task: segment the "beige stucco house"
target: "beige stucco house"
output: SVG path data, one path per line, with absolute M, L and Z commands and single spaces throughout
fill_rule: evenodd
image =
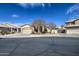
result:
M 67 21 L 65 27 L 67 31 L 67 34 L 79 34 L 79 19 L 75 19 Z
M 6 23 L 4 24 L 0 24 L 0 32 L 3 31 L 4 32 L 11 33 L 16 32 L 14 33 L 19 32 L 19 28 L 11 24 Z
M 27 24 L 23 25 L 19 28 L 21 28 L 21 33 L 24 34 L 32 34 L 35 30 L 33 29 L 35 28 L 29 25 L 30 24 Z M 59 28 L 54 28 L 56 29 L 52 29 L 52 33 L 57 33 L 58 29 Z M 47 31 L 46 33 L 50 33 L 50 29 L 46 27 Z M 44 29 L 43 27 L 42 29 Z
M 26 25 L 23 25 L 19 28 L 21 28 L 21 33 L 24 34 L 31 34 L 33 30 L 33 26 L 32 28 L 29 24 L 24 24 Z

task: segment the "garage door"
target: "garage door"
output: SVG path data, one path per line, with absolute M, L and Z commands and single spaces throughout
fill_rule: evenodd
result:
M 28 28 L 27 30 L 27 28 L 23 28 L 22 33 L 27 34 L 31 34 L 32 33 L 32 29 Z

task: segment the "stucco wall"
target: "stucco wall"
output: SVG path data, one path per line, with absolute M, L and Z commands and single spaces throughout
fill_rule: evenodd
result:
M 74 29 L 70 28 L 72 29 L 67 29 L 67 34 L 79 34 L 79 28 L 72 28 Z
M 52 33 L 57 33 L 57 30 L 52 30 Z
M 21 33 L 26 34 L 31 34 L 33 30 L 32 27 L 29 27 L 25 26 L 21 28 Z
M 56 29 L 51 31 L 53 32 L 51 33 L 59 33 L 57 31 L 59 30 Z M 50 33 L 50 29 L 47 28 L 47 32 Z
M 75 23 L 75 25 L 79 25 L 79 20 L 76 20 Z

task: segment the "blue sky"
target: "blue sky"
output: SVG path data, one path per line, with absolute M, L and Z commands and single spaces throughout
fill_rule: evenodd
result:
M 35 19 L 39 19 L 40 18 L 46 21 L 47 22 L 53 22 L 57 24 L 59 26 L 63 24 L 68 20 L 71 19 L 72 16 L 70 15 L 74 14 L 70 12 L 74 10 L 71 10 L 74 5 L 77 5 L 73 3 L 68 4 L 70 3 L 59 3 L 61 4 L 55 3 L 47 3 L 49 4 L 45 3 L 40 3 L 42 4 L 38 3 L 37 4 L 31 3 L 27 4 L 26 2 L 26 4 L 22 3 L 0 3 L 0 23 L 11 23 L 19 25 L 24 24 L 29 24 Z

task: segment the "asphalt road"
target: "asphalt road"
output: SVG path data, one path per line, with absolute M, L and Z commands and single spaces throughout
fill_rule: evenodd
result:
M 34 38 L 30 37 L 32 38 L 0 38 L 0 56 L 79 56 L 79 38 L 77 38 L 75 37 L 76 38 L 68 37 L 70 38 L 66 37 L 35 37 L 37 38 L 33 37 Z

